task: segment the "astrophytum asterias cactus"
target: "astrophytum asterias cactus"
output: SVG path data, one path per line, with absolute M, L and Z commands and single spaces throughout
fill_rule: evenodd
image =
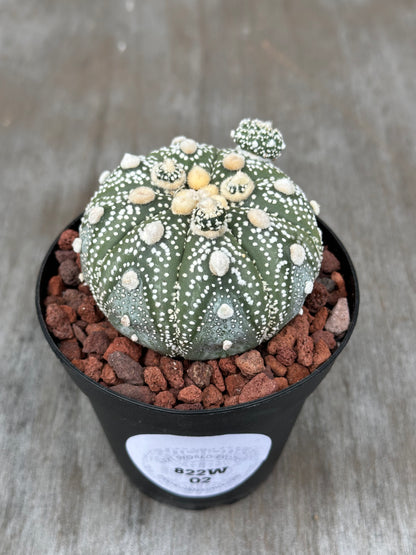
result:
M 318 207 L 316 202 L 309 203 L 300 187 L 269 161 L 277 156 L 285 146 L 280 132 L 268 122 L 244 119 L 231 134 L 237 144 L 237 149 L 221 149 L 183 137 L 175 138 L 171 145 L 144 156 L 125 154 L 117 168 L 100 176 L 100 186 L 85 210 L 76 247 L 81 253 L 82 273 L 99 306 L 114 326 L 124 335 L 163 354 L 197 360 L 222 357 L 246 351 L 271 337 L 300 311 L 305 297 L 311 290 L 320 265 L 322 253 L 321 237 L 315 217 Z

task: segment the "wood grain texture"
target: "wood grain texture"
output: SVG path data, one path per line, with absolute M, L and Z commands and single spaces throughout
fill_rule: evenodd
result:
M 19 3 L 1 0 L 0 47 L 1 290 L 0 484 L 0 552 L 6 554 L 116 554 L 121 553 L 231 555 L 288 553 L 339 554 L 412 554 L 416 546 L 415 343 L 416 289 L 415 285 L 416 137 L 415 5 L 412 0 L 291 0 L 236 0 L 120 1 L 42 0 Z M 42 337 L 34 312 L 34 285 L 41 258 L 59 230 L 82 210 L 96 186 L 98 173 L 115 165 L 125 151 L 145 153 L 180 134 L 221 145 L 231 144 L 228 132 L 245 115 L 274 120 L 282 131 L 289 148 L 279 163 L 322 207 L 321 217 L 341 236 L 357 267 L 362 293 L 361 313 L 355 334 L 332 371 L 306 404 L 273 474 L 254 494 L 232 506 L 197 512 L 180 510 L 155 502 L 134 489 L 119 469 L 89 403 L 68 379 Z

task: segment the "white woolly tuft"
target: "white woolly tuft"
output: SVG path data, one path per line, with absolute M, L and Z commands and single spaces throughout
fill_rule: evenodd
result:
M 312 281 L 307 281 L 305 284 L 304 290 L 305 294 L 309 295 L 312 291 L 313 289 L 313 285 L 314 285 Z
M 121 325 L 125 327 L 129 327 L 130 325 L 130 319 L 128 315 L 123 315 L 120 320 Z
M 233 171 L 241 170 L 244 167 L 245 163 L 245 157 L 240 154 L 236 152 L 231 152 L 224 157 L 223 162 L 223 166 L 227 169 Z
M 311 206 L 315 214 L 315 215 L 319 215 L 320 211 L 320 206 L 318 202 L 314 200 L 311 200 L 310 203 Z
M 188 186 L 193 189 L 198 190 L 205 187 L 209 184 L 211 177 L 208 171 L 201 166 L 195 165 L 188 173 L 187 180 Z
M 227 319 L 233 316 L 234 312 L 233 308 L 224 302 L 219 308 L 217 312 L 218 317 L 222 319 Z
M 228 271 L 230 266 L 230 259 L 226 254 L 219 250 L 214 250 L 211 255 L 209 262 L 209 268 L 212 273 L 213 274 L 220 277 L 225 275 Z
M 306 253 L 305 254 L 305 249 L 300 245 L 295 243 L 291 245 L 290 250 L 290 256 L 293 263 L 294 264 L 298 266 L 302 265 L 305 259 Z
M 111 171 L 105 170 L 100 175 L 98 179 L 99 183 L 99 184 L 103 184 L 109 176 Z
M 128 198 L 129 201 L 134 204 L 147 204 L 151 202 L 155 199 L 155 192 L 150 187 L 142 186 L 134 189 L 130 191 Z
M 292 195 L 295 191 L 295 186 L 293 182 L 293 181 L 286 177 L 277 180 L 274 184 L 275 189 L 280 192 L 287 195 Z
M 123 169 L 133 169 L 139 166 L 142 160 L 142 158 L 143 157 L 134 155 L 127 153 L 125 153 L 120 163 L 120 167 Z
M 160 241 L 164 234 L 164 227 L 161 221 L 158 220 L 150 223 L 145 226 L 139 233 L 142 240 L 148 245 L 152 245 Z
M 173 214 L 180 215 L 190 215 L 197 204 L 199 199 L 196 191 L 187 189 L 182 189 L 175 195 L 172 201 L 171 205 L 171 209 Z
M 72 243 L 72 247 L 75 253 L 80 253 L 81 251 L 82 245 L 82 241 L 80 237 L 78 237 L 74 239 Z
M 100 206 L 93 206 L 90 210 L 88 216 L 88 222 L 93 225 L 93 224 L 97 224 L 101 219 L 104 213 L 104 208 Z
M 173 138 L 171 142 L 171 146 L 174 146 L 179 144 L 186 140 L 186 137 L 184 136 L 177 136 Z
M 253 226 L 263 229 L 269 227 L 271 223 L 269 215 L 264 211 L 260 209 L 250 209 L 247 214 L 248 219 Z
M 180 144 L 180 149 L 181 149 L 183 153 L 190 155 L 190 154 L 194 154 L 197 149 L 197 144 L 194 140 L 190 139 L 184 139 Z
M 133 290 L 137 288 L 139 284 L 139 280 L 137 275 L 135 271 L 131 270 L 129 270 L 123 274 L 121 281 L 122 286 L 126 289 L 129 290 Z

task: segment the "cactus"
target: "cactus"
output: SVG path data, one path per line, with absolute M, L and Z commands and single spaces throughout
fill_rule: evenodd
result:
M 80 227 L 80 239 L 74 247 L 80 252 L 83 276 L 99 306 L 114 326 L 124 335 L 163 354 L 195 360 L 225 357 L 251 349 L 274 335 L 299 312 L 319 270 L 322 253 L 321 235 L 315 217 L 319 207 L 315 201 L 308 202 L 302 190 L 269 160 L 278 156 L 285 146 L 280 132 L 268 122 L 244 119 L 231 135 L 237 144 L 236 149 L 221 149 L 182 137 L 174 139 L 171 145 L 152 152 L 147 157 L 125 154 L 117 168 L 100 176 L 100 186 L 85 210 Z

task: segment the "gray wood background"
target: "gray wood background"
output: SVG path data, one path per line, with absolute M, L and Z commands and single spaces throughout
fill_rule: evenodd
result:
M 415 50 L 416 8 L 414 0 L 222 0 L 103 0 L 51 0 L 25 1 L 1 0 L 0 37 L 1 336 L 0 551 L 5 554 L 277 554 L 410 554 L 416 552 L 415 344 L 416 84 Z M 80 212 L 96 187 L 99 172 L 116 165 L 125 151 L 145 153 L 180 134 L 221 145 L 230 145 L 229 131 L 244 116 L 275 120 L 289 147 L 279 163 L 322 207 L 321 217 L 340 235 L 356 264 L 362 292 L 361 316 L 352 340 L 325 381 L 308 400 L 272 476 L 253 495 L 235 504 L 197 513 L 162 505 L 135 490 L 119 469 L 87 399 L 71 383 L 44 340 L 34 312 L 34 283 L 44 252 L 62 227 Z

